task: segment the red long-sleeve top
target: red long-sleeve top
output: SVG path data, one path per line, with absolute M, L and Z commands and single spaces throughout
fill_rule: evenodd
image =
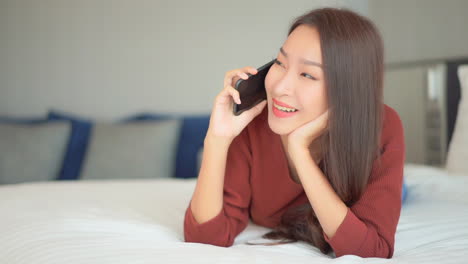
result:
M 227 247 L 232 245 L 237 235 L 245 229 L 251 219 L 256 224 L 271 228 L 279 224 L 281 217 L 287 209 L 309 202 L 303 187 L 292 179 L 289 171 L 287 159 L 282 147 L 281 138 L 269 128 L 267 107 L 231 142 L 228 152 L 224 184 L 223 207 L 219 214 L 205 223 L 200 224 L 195 220 L 189 202 L 184 221 L 184 234 L 186 242 L 195 242 Z M 380 149 L 382 153 L 380 166 L 375 162 L 364 194 L 354 205 L 349 208 L 343 221 L 332 238 L 323 233 L 324 239 L 329 243 L 337 257 L 350 254 L 365 257 L 374 257 L 389 258 L 393 257 L 395 234 L 400 215 L 402 200 L 403 171 L 405 155 L 404 133 L 400 117 L 394 109 L 384 104 L 384 117 Z

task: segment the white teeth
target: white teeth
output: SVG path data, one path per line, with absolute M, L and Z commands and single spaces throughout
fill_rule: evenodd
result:
M 295 112 L 298 110 L 296 109 L 288 108 L 284 107 L 274 104 L 274 107 L 282 111 L 287 112 Z

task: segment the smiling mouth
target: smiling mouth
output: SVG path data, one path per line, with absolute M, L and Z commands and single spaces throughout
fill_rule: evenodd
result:
M 299 111 L 298 110 L 293 108 L 289 108 L 277 105 L 276 103 L 273 103 L 273 107 L 274 107 L 279 110 L 285 112 L 290 113 Z

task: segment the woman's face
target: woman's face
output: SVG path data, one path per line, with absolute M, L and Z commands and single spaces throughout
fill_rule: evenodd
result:
M 322 69 L 322 58 L 319 34 L 315 28 L 304 25 L 300 25 L 290 34 L 280 50 L 276 58 L 279 62 L 272 65 L 265 79 L 265 85 L 267 94 L 268 110 L 268 123 L 273 132 L 280 135 L 287 135 L 299 127 L 315 119 L 327 110 L 327 104 L 324 77 L 324 73 Z M 293 108 L 296 112 L 285 112 L 289 109 L 278 109 L 277 106 L 281 107 L 281 103 L 289 108 Z

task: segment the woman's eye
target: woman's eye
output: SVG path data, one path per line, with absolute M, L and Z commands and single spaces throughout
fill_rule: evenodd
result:
M 314 80 L 315 80 L 317 79 L 312 76 L 306 73 L 303 73 L 303 75 L 307 78 Z
M 314 80 L 318 80 L 316 78 L 306 73 L 301 73 L 305 76 L 304 77 Z M 278 59 L 274 59 L 274 63 L 282 67 L 284 67 L 284 66 Z

